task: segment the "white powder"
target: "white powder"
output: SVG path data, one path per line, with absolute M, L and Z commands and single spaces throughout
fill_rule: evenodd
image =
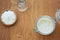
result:
M 40 34 L 45 35 L 51 34 L 54 30 L 55 28 L 55 24 L 54 20 L 52 20 L 49 16 L 45 16 L 41 18 L 37 21 L 37 27 Z
M 2 13 L 1 17 L 1 21 L 6 25 L 11 25 L 15 23 L 16 19 L 16 14 L 12 11 L 4 11 L 6 12 Z

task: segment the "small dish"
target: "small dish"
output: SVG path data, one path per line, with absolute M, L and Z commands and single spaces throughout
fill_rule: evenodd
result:
M 4 11 L 1 16 L 1 20 L 3 24 L 7 25 L 11 25 L 15 23 L 17 19 L 15 12 L 10 10 L 6 10 L 8 11 Z
M 48 35 L 54 32 L 55 28 L 55 24 L 56 26 L 55 22 L 56 23 L 54 19 L 53 19 L 49 16 L 42 16 L 37 20 L 36 25 L 36 29 L 35 27 L 36 32 L 37 32 L 43 35 Z

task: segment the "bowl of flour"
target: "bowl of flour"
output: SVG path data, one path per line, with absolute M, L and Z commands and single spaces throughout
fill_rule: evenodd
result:
M 4 11 L 1 16 L 1 20 L 4 25 L 11 25 L 15 23 L 17 19 L 17 17 L 14 11 L 8 10 L 9 11 Z
M 55 22 L 56 23 L 54 19 L 49 16 L 43 16 L 39 17 L 39 18 L 36 23 L 36 31 L 41 34 L 44 35 L 48 35 L 54 32 L 55 28 L 55 24 L 56 26 Z

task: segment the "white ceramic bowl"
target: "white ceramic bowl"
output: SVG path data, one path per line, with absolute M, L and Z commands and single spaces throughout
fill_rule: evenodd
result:
M 36 27 L 37 32 L 43 35 L 48 35 L 52 33 L 53 31 L 54 33 L 55 27 L 55 20 L 53 19 L 49 16 L 42 16 L 37 20 Z
M 4 11 L 1 16 L 1 20 L 3 24 L 7 25 L 11 25 L 15 23 L 17 18 L 15 12 L 8 10 L 9 11 Z

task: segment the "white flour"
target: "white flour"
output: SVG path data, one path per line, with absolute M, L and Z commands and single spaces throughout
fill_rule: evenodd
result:
M 53 32 L 55 28 L 55 24 L 54 20 L 53 20 L 47 16 L 47 17 L 40 18 L 37 22 L 37 27 L 40 34 L 47 35 Z
M 6 12 L 2 13 L 1 18 L 1 20 L 4 24 L 9 25 L 13 25 L 11 24 L 15 23 L 16 19 L 16 16 L 14 12 L 12 11 L 4 11 Z

